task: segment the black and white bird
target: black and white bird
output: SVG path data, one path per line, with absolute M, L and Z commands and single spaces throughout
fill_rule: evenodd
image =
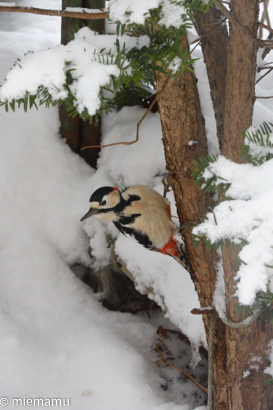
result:
M 90 207 L 89 211 L 84 215 L 81 221 L 93 216 L 103 221 L 111 221 L 125 235 L 129 235 L 134 236 L 139 243 L 148 249 L 155 250 L 168 255 L 179 257 L 180 253 L 179 242 L 174 238 L 175 228 L 171 218 L 170 205 L 168 201 L 156 191 L 148 186 L 140 185 L 133 185 L 121 192 L 117 188 L 106 186 L 99 188 L 91 195 L 89 203 Z

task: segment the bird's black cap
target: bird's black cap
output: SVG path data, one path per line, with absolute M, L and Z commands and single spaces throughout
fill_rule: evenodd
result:
M 89 202 L 98 202 L 100 203 L 102 199 L 105 195 L 107 195 L 114 190 L 118 190 L 118 189 L 113 187 L 107 186 L 97 189 L 95 192 L 94 191 L 90 198 Z

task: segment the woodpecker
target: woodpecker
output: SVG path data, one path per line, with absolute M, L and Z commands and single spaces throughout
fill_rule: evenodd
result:
M 93 216 L 103 221 L 112 221 L 122 234 L 133 236 L 143 246 L 151 250 L 158 251 L 164 254 L 179 258 L 180 252 L 179 242 L 174 238 L 175 228 L 171 218 L 170 205 L 168 201 L 156 191 L 148 186 L 140 185 L 133 185 L 121 192 L 117 188 L 113 187 L 105 186 L 98 189 L 91 195 L 89 203 L 90 207 L 89 211 L 84 215 L 81 221 Z

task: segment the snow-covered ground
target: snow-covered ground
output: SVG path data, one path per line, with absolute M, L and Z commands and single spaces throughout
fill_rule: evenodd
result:
M 0 382 L 0 406 L 6 404 L 5 400 L 1 402 L 1 396 L 9 402 L 7 407 L 14 407 L 13 398 L 21 398 L 21 406 L 38 405 L 30 399 L 48 399 L 44 407 L 60 408 L 50 400 L 57 398 L 63 400 L 60 404 L 78 410 L 92 409 L 99 410 L 192 410 L 203 401 L 201 395 L 196 402 L 193 393 L 196 389 L 190 382 L 176 383 L 167 391 L 161 388 L 167 379 L 180 379 L 169 372 L 163 376 L 155 362 L 158 357 L 154 350 L 157 326 L 167 320 L 160 317 L 153 321 L 144 316 L 110 312 L 103 308 L 96 295 L 72 273 L 70 266 L 76 263 L 87 265 L 91 262 L 88 250 L 90 243 L 99 266 L 107 265 L 106 234 L 117 237 L 115 248 L 120 259 L 125 262 L 136 278 L 136 286 L 142 292 L 147 292 L 161 307 L 166 309 L 168 317 L 189 339 L 194 347 L 205 343 L 204 332 L 201 318 L 190 314 L 191 309 L 198 306 L 198 299 L 188 273 L 172 258 L 145 250 L 133 240 L 120 236 L 114 226 L 103 225 L 92 218 L 81 224 L 79 220 L 87 210 L 90 194 L 101 185 L 149 184 L 162 193 L 163 189 L 160 176 L 165 170 L 159 116 L 151 113 L 141 126 L 141 138 L 137 144 L 107 148 L 102 151 L 99 161 L 99 169 L 95 172 L 70 150 L 59 135 L 58 110 L 41 108 L 24 113 L 22 109 L 6 113 L 3 106 L 0 110 L 1 131 L 0 174 L 1 197 L 0 202 L 1 234 L 0 239 L 0 355 L 1 359 Z M 0 84 L 16 59 L 26 52 L 59 45 L 61 19 L 41 16 L 1 13 L 0 18 Z M 145 112 L 140 108 L 125 108 L 118 113 L 112 113 L 103 122 L 103 144 L 135 139 L 135 124 Z M 211 152 L 216 152 L 215 127 L 203 61 L 199 60 L 196 64 L 202 108 L 205 116 Z M 259 100 L 255 106 L 254 126 L 264 121 L 272 121 L 273 100 Z M 16 4 L 47 8 L 61 8 L 61 0 L 21 0 Z M 257 95 L 272 95 L 272 81 L 269 75 L 257 85 Z M 172 214 L 176 212 L 171 194 Z
M 71 407 L 76 410 L 153 410 L 191 410 L 197 407 L 192 394 L 196 389 L 191 382 L 179 383 L 180 391 L 166 392 L 160 387 L 164 382 L 155 362 L 158 357 L 153 348 L 157 327 L 163 320 L 152 321 L 148 317 L 110 312 L 103 308 L 96 295 L 71 272 L 70 266 L 76 263 L 89 264 L 89 237 L 102 230 L 101 226 L 92 225 L 91 220 L 82 225 L 79 220 L 86 211 L 90 194 L 97 186 L 115 182 L 122 174 L 126 184 L 137 183 L 152 184 L 161 191 L 160 178 L 154 178 L 155 173 L 165 171 L 158 115 L 151 115 L 142 129 L 143 141 L 129 148 L 102 152 L 100 170 L 96 173 L 71 151 L 58 135 L 59 123 L 57 110 L 41 108 L 25 113 L 22 109 L 6 113 L 3 106 L 0 111 L 1 137 L 0 166 L 0 183 L 2 195 L 0 201 L 1 234 L 0 239 L 0 355 L 1 359 L 0 380 L 0 405 L 11 408 L 17 405 L 43 408 L 36 398 L 44 399 L 44 408 Z M 190 314 L 191 308 L 198 307 L 197 297 L 188 274 L 172 258 L 147 251 L 131 241 L 118 237 L 117 252 L 126 261 L 126 255 L 135 254 L 143 264 L 143 276 L 151 274 L 149 286 L 156 287 L 158 303 L 168 307 L 168 315 L 188 336 L 196 346 L 205 340 L 201 318 Z M 15 60 L 29 50 L 33 51 L 57 45 L 60 38 L 60 19 L 36 15 L 2 13 L 0 37 L 1 83 Z M 127 108 L 116 115 L 110 115 L 104 125 L 105 140 L 134 138 L 134 121 L 143 115 L 143 109 Z M 18 1 L 17 4 L 48 8 L 61 8 L 61 1 L 50 0 L 38 1 Z M 119 161 L 124 149 L 128 152 L 129 169 Z M 149 146 L 155 154 L 153 161 L 147 162 Z M 140 276 L 138 286 L 142 292 L 147 284 Z M 60 398 L 61 402 L 53 402 L 52 398 Z M 156 282 L 156 271 L 160 281 Z

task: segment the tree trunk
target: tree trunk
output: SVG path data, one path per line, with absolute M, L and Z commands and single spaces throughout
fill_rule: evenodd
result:
M 259 0 L 233 0 L 230 4 L 231 11 L 237 20 L 250 30 L 253 36 L 245 32 L 236 24 L 230 23 L 230 38 L 229 42 L 227 71 L 223 147 L 222 153 L 228 158 L 239 163 L 243 161 L 240 155 L 240 149 L 243 144 L 243 132 L 252 124 L 253 108 L 255 97 L 255 85 L 257 42 L 252 38 L 257 36 Z M 248 327 L 241 329 L 227 328 L 227 347 L 228 353 L 227 369 L 228 377 L 227 384 L 229 393 L 228 404 L 230 409 L 259 410 L 268 410 L 272 408 L 273 398 L 273 390 L 271 385 L 266 385 L 267 376 L 263 374 L 264 368 L 268 365 L 266 354 L 268 343 L 273 335 L 272 326 L 269 322 L 269 318 L 265 315 Z M 223 252 L 223 259 L 224 277 L 226 289 L 226 304 L 228 317 L 235 322 L 241 322 L 245 316 L 237 312 L 236 307 L 237 300 L 234 296 L 234 277 L 238 268 L 237 262 L 239 247 L 228 248 L 224 245 Z M 246 371 L 250 371 L 250 375 L 244 376 Z M 258 367 L 251 370 L 251 365 Z
M 240 156 L 240 150 L 243 144 L 243 131 L 247 129 L 252 123 L 253 109 L 255 98 L 255 81 L 257 54 L 257 42 L 252 38 L 250 34 L 246 33 L 240 28 L 236 24 L 230 23 L 230 34 L 228 52 L 226 88 L 225 114 L 224 123 L 224 133 L 222 154 L 236 162 L 240 163 L 244 161 Z M 259 0 L 233 0 L 230 4 L 230 8 L 232 13 L 239 22 L 249 29 L 253 36 L 257 36 L 259 3 Z
M 84 158 L 92 167 L 96 167 L 96 164 L 99 152 L 99 148 L 94 148 L 82 151 L 83 147 L 91 145 L 99 145 L 101 136 L 101 121 L 100 117 L 96 122 L 95 118 L 91 123 L 88 121 L 83 121 L 78 115 L 73 118 L 69 116 L 64 103 L 59 110 L 61 125 L 60 130 L 62 137 L 66 139 L 70 148 Z M 72 40 L 73 31 L 76 31 L 83 26 L 87 26 L 91 29 L 100 33 L 104 33 L 104 20 L 84 20 L 72 18 L 62 18 L 61 43 L 65 45 Z M 105 0 L 63 0 L 62 4 L 62 8 L 71 7 L 96 8 L 105 8 Z
M 188 227 L 206 214 L 209 199 L 200 188 L 195 186 L 191 176 L 193 160 L 207 155 L 207 147 L 203 117 L 201 113 L 195 76 L 187 70 L 183 75 L 174 81 L 170 80 L 160 95 L 167 76 L 159 73 L 156 81 L 167 168 L 169 172 L 169 183 L 173 187 L 181 226 Z M 273 335 L 273 331 L 268 316 L 265 315 L 246 328 L 236 329 L 224 325 L 221 320 L 217 319 L 214 339 L 213 378 L 215 410 L 271 410 L 273 400 L 273 390 L 271 385 L 265 383 L 267 378 L 263 373 L 265 367 L 269 364 L 266 355 L 268 344 Z M 221 44 L 213 47 L 210 41 L 219 42 L 219 37 L 209 36 L 205 51 L 208 74 L 212 88 L 212 96 L 214 107 L 220 115 L 216 116 L 218 133 L 222 140 L 222 153 L 233 161 L 243 162 L 239 154 L 243 141 L 243 131 L 251 124 L 253 111 L 256 63 L 256 43 L 252 36 L 233 24 L 230 29 L 230 36 L 226 66 L 226 90 L 217 87 L 216 78 L 219 74 L 220 67 L 213 64 L 213 60 Z M 192 276 L 202 307 L 211 306 L 215 287 L 216 274 L 213 268 L 217 257 L 206 250 L 202 243 L 195 249 L 192 243 L 193 239 L 188 228 L 184 234 L 186 250 L 192 270 Z M 241 321 L 246 317 L 235 310 L 234 283 L 237 267 L 238 248 L 234 247 L 227 249 L 224 245 L 223 254 L 223 265 L 225 276 L 227 316 L 236 323 Z M 258 0 L 232 0 L 231 11 L 237 19 L 256 35 L 258 11 Z M 208 336 L 209 318 L 204 316 L 205 328 Z M 226 33 L 221 33 L 225 50 L 227 45 Z M 199 17 L 199 29 L 204 31 L 204 23 Z M 188 47 L 185 37 L 182 46 Z M 216 18 L 214 14 L 205 18 Z
M 220 150 L 222 146 L 224 123 L 225 99 L 227 65 L 227 57 L 228 37 L 227 26 L 223 23 L 224 18 L 221 12 L 214 6 L 212 6 L 207 13 L 199 12 L 195 12 L 195 26 L 198 33 L 201 38 L 201 43 L 204 60 L 206 65 L 210 89 L 217 129 L 217 134 Z
M 199 298 L 202 307 L 211 306 L 215 287 L 216 274 L 215 270 L 216 254 L 207 251 L 203 242 L 196 248 L 193 244 L 194 239 L 190 232 L 193 224 L 205 215 L 210 199 L 200 187 L 195 185 L 191 174 L 194 168 L 192 161 L 207 155 L 207 143 L 205 131 L 204 120 L 202 116 L 196 83 L 196 79 L 193 73 L 186 70 L 181 77 L 174 81 L 169 80 L 162 93 L 162 88 L 167 78 L 164 74 L 158 73 L 156 82 L 158 95 L 158 100 L 167 168 L 169 172 L 168 182 L 173 187 L 181 227 L 188 227 L 184 234 L 186 252 L 192 269 L 191 273 Z M 226 362 L 225 325 L 218 319 L 215 333 L 214 366 L 214 382 L 217 386 L 216 396 L 219 404 L 217 408 L 222 410 L 226 409 L 227 396 L 226 385 L 227 381 Z M 208 336 L 210 319 L 207 315 L 204 319 L 207 337 Z M 184 37 L 182 47 L 188 47 L 186 36 Z

